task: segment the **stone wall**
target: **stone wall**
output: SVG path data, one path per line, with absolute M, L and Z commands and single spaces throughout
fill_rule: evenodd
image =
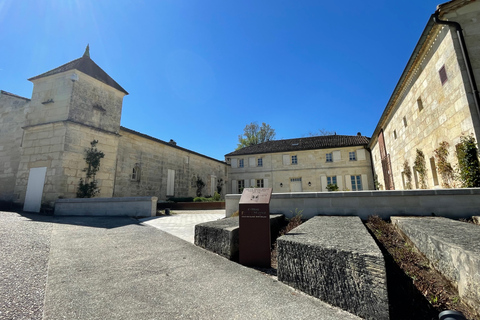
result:
M 15 201 L 14 190 L 16 176 L 21 156 L 20 149 L 22 142 L 23 131 L 22 127 L 25 122 L 25 114 L 29 107 L 29 99 L 16 96 L 8 93 L 4 91 L 0 91 L 0 201 Z
M 42 203 L 52 206 L 57 198 L 75 198 L 80 177 L 86 178 L 83 170 L 86 166 L 85 158 L 85 149 L 90 147 L 90 142 L 98 139 L 97 149 L 105 153 L 105 158 L 101 159 L 100 169 L 96 177 L 99 182 L 100 196 L 105 197 L 111 197 L 113 192 L 113 186 L 116 157 L 116 151 L 119 136 L 75 123 L 66 121 L 28 127 L 25 128 L 21 158 L 18 168 L 15 190 L 17 202 L 23 203 L 25 196 L 30 168 L 47 167 Z
M 449 151 L 450 155 L 448 160 L 454 165 L 458 162 L 455 153 L 455 145 L 459 143 L 461 135 L 476 134 L 478 142 L 479 124 L 478 115 L 473 103 L 472 95 L 458 41 L 455 31 L 446 26 L 435 25 L 403 83 L 403 87 L 387 107 L 391 109 L 389 114 L 379 126 L 383 128 L 386 151 L 390 156 L 395 189 L 399 190 L 406 189 L 406 181 L 402 174 L 405 159 L 412 168 L 416 154 L 416 149 L 422 150 L 425 154 L 427 169 L 427 188 L 437 188 L 441 186 L 442 182 L 440 175 L 436 173 L 435 166 L 434 151 L 442 141 L 447 141 L 450 145 Z M 460 10 L 461 15 L 451 16 L 452 20 L 460 22 L 465 31 L 469 50 L 472 54 L 478 80 L 480 76 L 480 57 L 478 53 L 480 26 L 475 22 L 480 16 L 480 5 L 476 3 L 467 6 Z M 375 172 L 378 176 L 379 181 L 383 186 L 384 180 L 380 154 L 380 150 L 376 135 L 372 140 L 372 153 Z M 438 72 L 444 65 L 448 79 L 443 85 Z M 419 188 L 418 178 L 413 177 L 413 188 Z
M 290 179 L 301 179 L 301 191 L 307 192 L 326 191 L 327 177 L 336 177 L 339 190 L 352 190 L 350 176 L 355 175 L 361 176 L 363 190 L 373 189 L 373 177 L 369 152 L 360 146 L 330 149 L 306 150 L 302 151 L 236 156 L 230 158 L 229 181 L 228 189 L 230 193 L 238 193 L 237 180 L 245 180 L 245 187 L 254 187 L 256 179 L 263 179 L 265 188 L 273 188 L 273 192 L 287 192 L 294 191 Z M 357 161 L 349 161 L 349 152 L 356 152 Z M 332 153 L 334 162 L 326 162 L 326 153 Z M 291 157 L 297 155 L 297 164 L 291 164 Z M 240 168 L 236 164 L 243 158 L 244 167 Z M 262 158 L 262 166 L 257 166 L 259 158 Z
M 156 196 L 161 200 L 165 200 L 167 196 L 184 197 L 188 196 L 196 197 L 196 181 L 199 176 L 206 185 L 202 191 L 202 195 L 212 195 L 212 188 L 216 191 L 216 184 L 221 179 L 222 185 L 226 179 L 226 167 L 225 163 L 196 153 L 151 137 L 147 136 L 125 128 L 121 128 L 121 137 L 119 145 L 114 196 L 118 197 L 129 196 Z M 167 194 L 167 187 L 169 171 L 174 173 L 173 194 Z M 132 178 L 134 167 L 137 171 L 137 176 Z M 225 186 L 223 186 L 221 195 L 225 194 Z M 213 185 L 211 180 L 215 181 Z
M 352 215 L 357 216 L 366 221 L 370 215 L 377 215 L 384 219 L 388 219 L 391 215 L 406 216 L 412 215 L 419 216 L 429 216 L 434 215 L 457 219 L 462 218 L 469 218 L 476 215 L 480 212 L 480 188 L 466 188 L 461 189 L 419 190 L 391 191 L 330 192 L 288 193 L 276 193 L 272 194 L 269 211 L 273 214 L 283 214 L 289 219 L 301 210 L 302 218 L 308 219 L 317 215 Z M 233 213 L 239 209 L 240 194 L 230 194 L 226 197 L 226 217 L 230 217 Z

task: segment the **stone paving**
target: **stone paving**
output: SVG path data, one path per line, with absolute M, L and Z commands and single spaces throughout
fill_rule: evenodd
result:
M 145 218 L 139 220 L 143 223 L 154 227 L 180 238 L 193 244 L 194 242 L 195 225 L 202 223 L 221 219 L 225 217 L 225 209 L 220 210 L 196 211 L 186 211 L 175 210 L 171 216 L 161 216 Z

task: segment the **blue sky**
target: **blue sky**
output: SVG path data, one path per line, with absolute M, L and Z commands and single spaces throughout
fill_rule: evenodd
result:
M 159 0 L 155 1 L 91 0 L 0 0 L 0 89 L 30 98 L 33 86 L 27 79 L 52 69 L 81 56 L 89 43 L 91 58 L 130 93 L 124 99 L 121 125 L 166 141 L 174 139 L 179 146 L 222 160 L 225 154 L 234 151 L 245 125 L 253 121 L 269 123 L 275 130 L 277 140 L 301 137 L 322 128 L 339 134 L 371 136 L 397 82 L 429 18 L 440 2 L 431 0 L 372 1 L 297 1 Z

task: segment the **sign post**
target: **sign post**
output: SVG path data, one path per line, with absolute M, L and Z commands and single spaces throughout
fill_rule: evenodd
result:
M 239 263 L 246 266 L 252 266 L 268 268 L 271 266 L 271 246 L 270 223 L 270 218 L 269 205 L 272 192 L 272 188 L 245 188 L 240 199 L 239 206 Z

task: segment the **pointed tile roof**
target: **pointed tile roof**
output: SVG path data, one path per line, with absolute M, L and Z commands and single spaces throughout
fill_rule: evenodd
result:
M 128 92 L 124 89 L 114 80 L 102 69 L 90 58 L 89 49 L 88 45 L 82 57 L 67 63 L 52 70 L 46 72 L 37 76 L 27 79 L 30 81 L 45 77 L 67 71 L 75 69 L 84 73 L 114 88 L 128 95 Z
M 269 153 L 295 151 L 344 147 L 357 146 L 366 146 L 369 142 L 370 138 L 359 135 L 354 136 L 340 135 L 330 135 L 328 136 L 320 136 L 301 138 L 281 140 L 274 140 L 246 147 L 227 154 L 224 156 L 246 155 L 250 154 Z

